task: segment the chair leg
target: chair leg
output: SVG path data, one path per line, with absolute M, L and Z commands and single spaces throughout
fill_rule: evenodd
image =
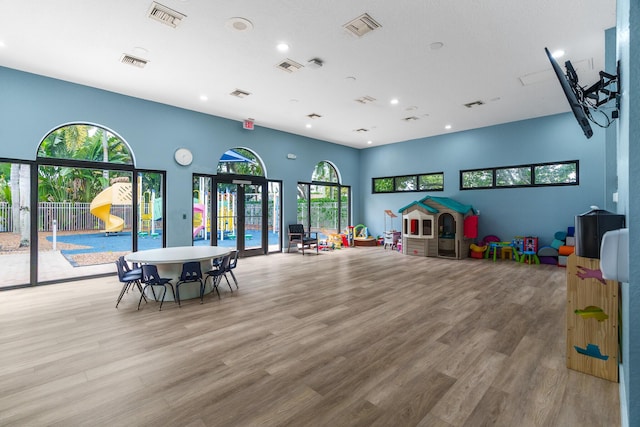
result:
M 137 309 L 139 310 L 140 306 L 141 303 L 144 295 L 144 292 L 148 286 L 149 285 L 145 285 L 142 290 Z M 154 293 L 154 297 L 155 299 L 155 295 Z
M 163 303 L 165 298 L 166 292 L 166 285 L 163 285 L 163 291 L 161 300 L 160 304 L 159 311 L 161 311 Z
M 143 298 L 144 298 L 146 304 L 148 302 L 146 298 L 143 293 L 143 289 L 141 284 L 140 281 L 135 281 L 136 285 L 141 293 Z
M 125 283 L 122 288 L 118 298 L 117 300 L 116 307 L 117 308 L 119 303 L 121 300 L 125 292 L 129 285 L 129 283 Z
M 224 275 L 225 279 L 227 282 L 231 292 L 233 292 L 232 287 L 229 280 L 228 279 L 227 274 L 226 276 L 226 272 Z
M 237 290 L 238 288 L 238 282 L 236 277 L 232 270 L 229 271 L 235 283 Z
M 207 278 L 205 278 L 205 280 L 200 282 L 200 303 L 203 304 L 204 291 L 205 291 L 206 284 Z
M 174 301 L 175 304 L 176 302 L 176 293 L 173 285 L 170 282 L 166 284 L 170 287 Z
M 220 300 L 221 297 L 220 294 L 218 287 L 219 282 L 221 278 L 221 276 L 217 276 L 213 278 L 212 283 L 212 287 L 213 287 L 212 291 L 213 293 L 214 288 Z

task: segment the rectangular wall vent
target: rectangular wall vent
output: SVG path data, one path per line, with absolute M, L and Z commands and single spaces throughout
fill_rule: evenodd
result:
M 236 89 L 229 94 L 231 95 L 240 98 L 244 98 L 250 95 L 250 93 L 249 92 L 238 89 Z
M 150 18 L 169 26 L 173 28 L 176 28 L 186 16 L 183 14 L 161 4 L 154 2 L 151 5 L 148 16 Z
M 470 108 L 471 108 L 483 105 L 485 104 L 484 101 L 479 100 L 464 104 L 465 107 Z
M 345 29 L 357 37 L 361 37 L 368 33 L 381 27 L 381 24 L 380 24 L 368 14 L 366 12 L 357 18 L 343 25 Z
M 285 59 L 277 64 L 276 67 L 284 71 L 291 73 L 297 71 L 303 67 L 302 65 L 290 59 Z
M 376 99 L 370 96 L 365 96 L 355 99 L 355 101 L 360 103 L 363 104 L 368 104 L 374 102 Z
M 122 63 L 138 67 L 140 68 L 144 68 L 148 62 L 149 61 L 139 58 L 135 57 L 131 55 L 125 54 L 123 54 L 120 59 Z

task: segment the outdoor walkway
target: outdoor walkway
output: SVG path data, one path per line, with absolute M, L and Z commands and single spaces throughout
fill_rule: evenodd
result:
M 58 251 L 43 251 L 39 253 L 39 282 L 55 280 L 62 280 L 82 276 L 92 275 L 115 272 L 115 265 L 111 263 L 90 266 L 78 267 L 73 267 L 65 257 Z M 0 255 L 0 262 L 3 266 L 3 276 L 0 280 L 0 287 L 10 286 L 29 283 L 30 266 L 29 261 L 29 252 L 24 253 Z

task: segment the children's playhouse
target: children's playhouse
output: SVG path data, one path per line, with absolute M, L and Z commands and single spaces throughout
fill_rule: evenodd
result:
M 402 252 L 407 255 L 461 259 L 468 257 L 470 245 L 477 236 L 478 215 L 474 208 L 470 205 L 464 205 L 450 198 L 427 196 L 398 210 L 402 216 Z

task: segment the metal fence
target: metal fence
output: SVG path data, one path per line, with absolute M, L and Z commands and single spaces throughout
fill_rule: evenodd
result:
M 38 231 L 52 231 L 53 220 L 57 220 L 57 231 L 103 230 L 105 226 L 102 221 L 90 213 L 90 203 L 52 202 L 39 202 L 38 207 Z M 322 203 L 313 203 L 311 207 L 314 224 L 310 225 L 314 229 L 326 228 L 331 229 L 337 226 L 338 204 L 334 202 L 324 202 Z M 0 232 L 5 232 L 13 230 L 13 222 L 10 203 L 0 201 Z M 130 228 L 133 220 L 132 205 L 111 205 L 111 214 L 125 219 L 125 228 Z M 246 225 L 259 225 L 261 221 L 262 208 L 260 204 L 249 204 L 245 207 Z M 298 210 L 298 221 L 306 221 L 306 209 L 301 208 L 299 203 Z M 346 222 L 346 210 L 342 214 L 341 222 Z M 270 204 L 269 212 L 273 211 Z
M 105 228 L 104 223 L 90 212 L 90 203 L 50 202 L 40 202 L 38 205 L 38 231 L 51 231 L 53 226 L 53 220 L 57 220 L 57 231 L 63 231 L 90 230 L 101 230 Z M 13 230 L 13 220 L 10 203 L 0 202 L 0 232 L 5 232 Z M 132 207 L 129 205 L 113 205 L 111 208 L 111 214 L 125 219 L 125 228 L 129 228 L 132 223 Z

